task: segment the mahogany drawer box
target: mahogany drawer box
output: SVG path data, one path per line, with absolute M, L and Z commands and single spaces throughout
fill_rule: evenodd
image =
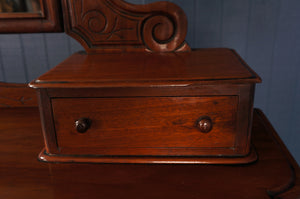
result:
M 150 53 L 143 52 L 87 54 L 80 52 L 75 54 L 30 84 L 30 86 L 37 89 L 40 103 L 40 110 L 46 149 L 39 157 L 45 161 L 114 162 L 153 162 L 158 161 L 164 163 L 184 162 L 203 163 L 218 163 L 226 157 L 229 163 L 246 163 L 254 160 L 255 156 L 251 149 L 250 139 L 254 91 L 255 83 L 262 81 L 232 49 L 199 49 L 188 52 Z

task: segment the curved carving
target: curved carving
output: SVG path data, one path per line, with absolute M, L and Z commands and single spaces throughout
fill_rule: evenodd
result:
M 145 20 L 142 33 L 143 40 L 146 46 L 150 49 L 154 51 L 171 51 L 176 50 L 178 43 L 178 38 L 175 39 L 176 34 L 175 31 L 176 28 L 173 23 L 168 17 L 164 16 L 160 16 L 156 15 L 157 16 L 152 16 L 149 18 Z
M 118 26 L 119 18 L 117 17 L 113 18 L 111 23 L 109 22 L 107 18 L 101 11 L 97 10 L 93 10 L 87 12 L 82 16 L 83 24 L 86 24 L 88 29 L 90 32 L 90 34 L 96 34 L 100 35 L 105 36 L 104 40 L 109 40 L 114 37 L 112 36 L 116 36 L 120 39 L 122 39 L 122 34 L 119 34 L 123 31 L 129 30 L 133 30 L 135 28 L 117 28 Z
M 102 33 L 107 25 L 107 19 L 106 17 L 101 11 L 97 10 L 91 10 L 93 11 L 86 12 L 83 16 L 82 18 L 84 23 L 88 25 L 88 27 L 92 32 L 97 33 Z
M 63 7 L 65 15 L 66 32 L 71 36 L 79 41 L 85 48 L 88 53 L 105 51 L 109 50 L 134 51 L 166 52 L 175 51 L 189 51 L 190 49 L 186 43 L 185 38 L 187 31 L 187 21 L 184 12 L 175 4 L 168 2 L 158 2 L 146 5 L 136 5 L 128 3 L 122 0 L 63 0 Z

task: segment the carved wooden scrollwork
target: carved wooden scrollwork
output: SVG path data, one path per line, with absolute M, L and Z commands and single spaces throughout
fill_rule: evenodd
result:
M 181 8 L 174 4 L 169 2 L 158 2 L 146 5 L 136 5 L 128 3 L 122 0 L 63 0 L 63 4 L 66 32 L 81 43 L 85 48 L 88 53 L 107 51 L 140 51 L 161 52 L 184 51 L 190 51 L 189 47 L 185 41 L 185 37 L 187 32 L 187 20 L 185 14 Z

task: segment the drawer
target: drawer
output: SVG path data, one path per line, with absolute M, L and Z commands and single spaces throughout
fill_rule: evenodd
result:
M 150 156 L 157 155 L 167 156 L 192 155 L 225 155 L 219 153 L 227 150 L 234 154 L 234 149 L 236 140 L 238 96 L 212 96 L 202 97 L 139 97 L 117 98 L 52 98 L 52 103 L 53 115 L 58 146 L 60 154 L 83 155 L 91 154 L 96 155 L 146 155 Z M 89 121 L 89 127 L 84 133 L 78 132 L 75 126 L 76 121 L 83 122 Z M 203 125 L 208 125 L 206 129 L 198 127 L 199 122 Z M 86 121 L 81 119 L 86 117 Z M 210 130 L 209 125 L 213 126 Z

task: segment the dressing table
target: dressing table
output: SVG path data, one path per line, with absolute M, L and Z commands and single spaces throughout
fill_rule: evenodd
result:
M 133 5 L 121 0 L 84 1 L 72 0 L 64 0 L 63 7 L 66 33 L 78 40 L 85 48 L 86 52 L 76 53 L 57 66 L 30 83 L 30 87 L 37 89 L 45 144 L 45 149 L 39 155 L 40 161 L 54 162 L 136 163 L 244 164 L 253 162 L 258 158 L 250 141 L 254 90 L 255 84 L 261 82 L 260 78 L 239 56 L 233 49 L 191 49 L 185 41 L 187 30 L 186 16 L 181 8 L 170 2 L 158 2 L 147 5 Z
M 7 198 L 29 197 L 38 198 L 175 198 L 299 198 L 299 167 L 282 142 L 269 122 L 261 111 L 253 108 L 254 85 L 261 81 L 257 74 L 231 49 L 207 49 L 191 50 L 184 40 L 186 32 L 186 17 L 180 8 L 168 2 L 137 6 L 118 0 L 89 1 L 63 0 L 62 5 L 64 16 L 65 31 L 80 42 L 87 51 L 76 53 L 55 68 L 30 83 L 38 92 L 39 114 L 33 90 L 22 85 L 0 84 L 0 111 L 1 144 L 0 151 L 3 156 L 1 160 L 1 187 L 0 196 Z M 40 163 L 36 159 L 37 153 L 43 146 L 43 139 L 46 147 L 39 155 Z
M 62 163 L 58 164 L 41 162 L 37 160 L 38 151 L 44 146 L 39 113 L 33 90 L 23 85 L 0 84 L 0 140 L 1 144 L 0 149 L 1 158 L 0 163 L 0 197 L 8 199 L 25 198 L 65 199 L 70 198 L 109 198 L 113 199 L 126 198 L 137 199 L 142 198 L 149 199 L 155 198 L 159 199 L 172 198 L 204 198 L 208 199 L 221 198 L 236 198 L 240 199 L 257 198 L 272 198 L 295 199 L 300 198 L 300 169 L 296 162 L 286 148 L 268 120 L 260 110 L 255 109 L 253 113 L 253 125 L 251 142 L 255 148 L 258 156 L 258 160 L 250 164 L 237 165 L 179 164 L 104 164 L 78 163 Z M 27 103 L 16 102 L 23 97 L 22 93 L 27 93 Z M 12 94 L 11 89 L 17 91 Z

